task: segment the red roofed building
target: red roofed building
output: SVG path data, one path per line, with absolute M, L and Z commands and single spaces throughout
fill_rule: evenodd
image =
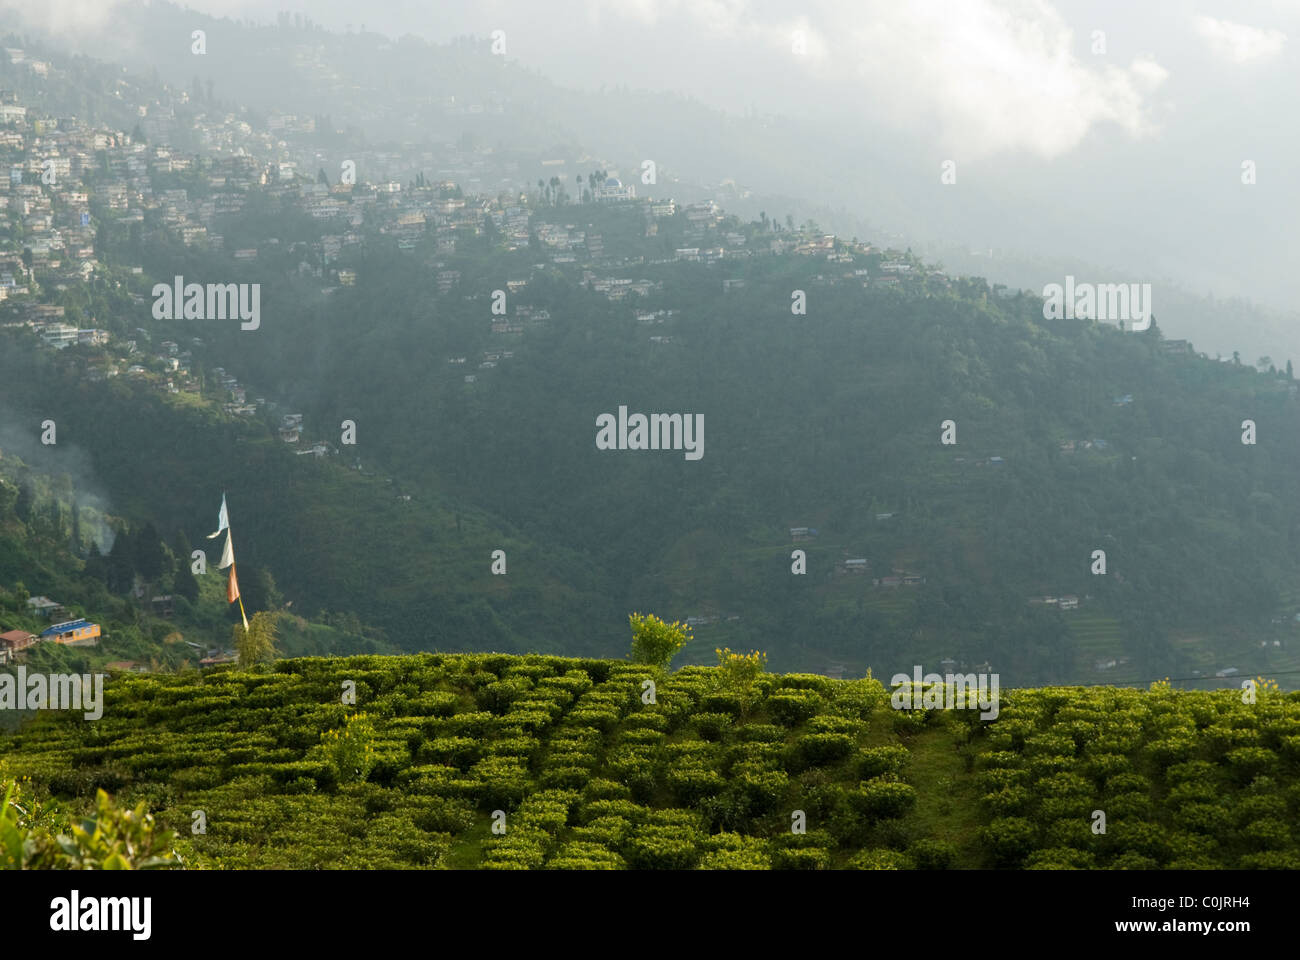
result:
M 0 663 L 13 661 L 17 653 L 33 645 L 37 640 L 36 636 L 27 632 L 18 630 L 0 633 Z

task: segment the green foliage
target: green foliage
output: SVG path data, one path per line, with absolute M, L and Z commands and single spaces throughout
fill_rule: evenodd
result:
M 336 772 L 336 778 L 339 783 L 348 783 L 366 780 L 377 759 L 375 746 L 376 730 L 372 720 L 365 712 L 349 714 L 342 729 L 330 729 L 321 734 L 321 741 L 324 752 Z
M 765 652 L 753 651 L 748 654 L 734 653 L 728 648 L 717 648 L 715 652 L 717 657 L 721 688 L 740 700 L 742 712 L 747 711 L 754 698 L 755 683 L 765 670 L 767 659 Z
M 532 869 L 947 869 L 983 866 L 1044 869 L 1287 868 L 1299 851 L 1293 825 L 1300 806 L 1294 761 L 1278 749 L 1300 718 L 1300 698 L 1279 698 L 1266 709 L 1242 704 L 1233 690 L 1212 694 L 1094 689 L 1005 691 L 1000 721 L 971 729 L 943 718 L 904 738 L 892 732 L 887 701 L 866 714 L 837 709 L 839 685 L 827 679 L 763 674 L 755 684 L 754 719 L 712 709 L 714 668 L 685 668 L 660 682 L 658 704 L 641 704 L 638 685 L 648 666 L 542 656 L 426 654 L 409 657 L 302 658 L 278 661 L 271 672 L 214 671 L 119 677 L 107 686 L 105 716 L 92 726 L 60 714 L 45 713 L 0 741 L 0 763 L 79 810 L 98 803 L 98 791 L 110 790 L 141 819 L 148 808 L 167 829 L 186 829 L 193 809 L 222 810 L 202 840 L 175 840 L 186 861 L 200 866 L 311 869 L 342 867 Z M 337 702 L 343 679 L 355 679 L 364 715 Z M 1101 732 L 1080 751 L 1071 729 L 1091 723 Z M 497 809 L 508 814 L 507 834 L 491 834 L 486 824 Z M 103 861 L 112 856 L 112 832 L 88 848 Z M 809 833 L 790 834 L 793 810 L 805 811 Z M 1090 832 L 1095 808 L 1107 813 L 1107 834 Z M 1182 759 L 1150 745 L 1189 742 Z M 42 830 L 76 839 L 67 818 Z M 1126 739 L 1127 753 L 1097 743 Z
M 275 644 L 278 613 L 267 611 L 258 611 L 249 621 L 248 629 L 244 630 L 242 622 L 233 626 L 233 639 L 240 667 L 246 669 L 271 659 L 276 655 Z
M 635 662 L 663 668 L 667 666 L 678 651 L 692 639 L 689 627 L 678 621 L 667 623 L 653 614 L 632 613 L 629 618 L 633 633 L 631 656 Z
M 147 813 L 143 801 L 132 810 L 118 807 L 102 789 L 96 793 L 94 812 L 83 818 L 69 817 L 47 808 L 32 798 L 24 796 L 18 782 L 0 782 L 0 867 L 7 869 L 125 870 L 181 868 L 184 862 L 173 849 L 174 833 L 156 829 L 153 816 Z

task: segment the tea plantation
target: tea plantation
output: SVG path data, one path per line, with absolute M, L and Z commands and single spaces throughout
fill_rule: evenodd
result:
M 0 779 L 25 778 L 52 802 L 89 809 L 101 787 L 120 805 L 146 804 L 162 826 L 178 832 L 177 848 L 190 868 L 760 869 L 1127 868 L 1300 868 L 1294 825 L 1300 805 L 1300 696 L 1261 688 L 1254 703 L 1243 703 L 1242 692 L 1059 688 L 1003 691 L 998 719 L 982 722 L 977 709 L 895 711 L 887 690 L 873 678 L 839 681 L 813 675 L 760 675 L 747 698 L 728 690 L 718 668 L 688 667 L 672 673 L 622 661 L 531 656 L 425 654 L 282 660 L 260 673 L 229 670 L 114 678 L 107 686 L 103 720 L 88 723 L 78 714 L 42 714 L 0 741 Z

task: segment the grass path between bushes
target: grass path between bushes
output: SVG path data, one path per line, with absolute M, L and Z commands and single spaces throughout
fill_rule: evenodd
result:
M 909 738 L 910 760 L 904 772 L 905 779 L 917 790 L 917 805 L 906 819 L 906 825 L 918 837 L 930 837 L 950 843 L 958 852 L 952 868 L 980 868 L 985 863 L 978 841 L 978 831 L 982 823 L 972 778 L 949 730 L 940 728 L 921 731 Z

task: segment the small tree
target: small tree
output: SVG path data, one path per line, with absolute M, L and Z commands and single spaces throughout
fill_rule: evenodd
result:
M 645 615 L 634 613 L 628 617 L 633 631 L 631 655 L 636 662 L 661 667 L 667 667 L 673 656 L 693 638 L 688 627 L 679 621 L 668 623 L 651 614 Z
M 742 703 L 742 707 L 747 709 L 753 699 L 753 689 L 758 677 L 764 672 L 767 658 L 765 653 L 757 651 L 746 654 L 733 653 L 729 648 L 716 648 L 715 652 L 718 658 L 718 664 L 722 685 L 731 693 L 739 697 Z
M 262 610 L 254 615 L 246 631 L 241 623 L 233 626 L 234 644 L 237 652 L 239 666 L 246 669 L 253 665 L 273 658 L 276 654 L 275 646 L 277 613 Z
M 338 781 L 342 783 L 365 781 L 375 762 L 374 742 L 376 733 L 373 723 L 365 712 L 348 715 L 342 730 L 332 729 L 323 733 L 321 739 L 326 753 L 336 769 Z

